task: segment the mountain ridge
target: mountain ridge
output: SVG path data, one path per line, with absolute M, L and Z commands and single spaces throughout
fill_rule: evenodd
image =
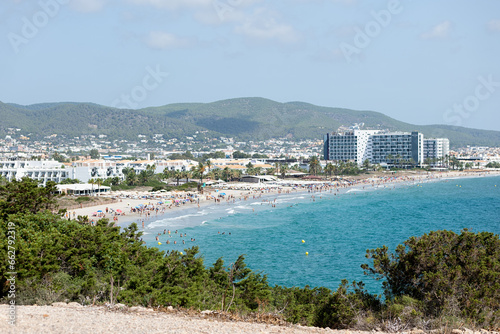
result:
M 423 133 L 425 137 L 448 137 L 453 148 L 467 145 L 482 146 L 500 146 L 500 131 L 475 129 L 440 124 L 430 125 L 416 125 L 400 121 L 375 111 L 319 106 L 305 102 L 297 101 L 283 103 L 260 97 L 246 97 L 229 99 L 205 103 L 178 103 L 140 109 L 119 109 L 91 103 L 68 102 L 40 103 L 26 106 L 0 102 L 0 135 L 5 136 L 8 128 L 20 128 L 34 138 L 40 138 L 54 133 L 70 137 L 105 134 L 110 139 L 137 139 L 137 135 L 163 134 L 165 138 L 178 138 L 192 135 L 199 131 L 207 131 L 208 136 L 221 137 L 233 137 L 239 140 L 263 140 L 271 138 L 320 139 L 328 132 L 334 131 L 340 126 L 349 126 L 355 123 L 365 123 L 365 128 L 384 129 L 395 131 L 418 131 Z

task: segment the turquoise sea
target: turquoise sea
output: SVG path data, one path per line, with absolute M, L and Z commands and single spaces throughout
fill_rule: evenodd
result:
M 381 293 L 381 283 L 364 275 L 360 265 L 367 262 L 365 255 L 367 249 L 387 245 L 391 250 L 411 236 L 419 236 L 430 231 L 444 229 L 456 231 L 467 228 L 475 232 L 486 231 L 500 234 L 500 177 L 450 179 L 418 184 L 390 185 L 376 189 L 368 186 L 363 189 L 351 189 L 346 193 L 338 195 L 331 193 L 299 193 L 267 197 L 277 202 L 274 208 L 261 200 L 237 201 L 233 204 L 224 203 L 199 209 L 189 209 L 154 221 L 146 222 L 144 239 L 148 246 L 181 251 L 194 245 L 198 246 L 207 266 L 211 265 L 221 256 L 227 264 L 235 261 L 239 255 L 246 254 L 246 263 L 252 269 L 267 274 L 269 283 L 287 286 L 323 286 L 335 290 L 343 278 L 364 282 L 371 293 Z M 171 229 L 172 237 L 163 234 L 163 229 Z M 159 232 L 162 245 L 158 245 L 155 238 Z M 168 239 L 172 242 L 168 245 L 164 242 Z

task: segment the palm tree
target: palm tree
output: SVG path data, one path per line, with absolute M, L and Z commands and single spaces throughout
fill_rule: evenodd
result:
M 396 155 L 397 164 L 398 168 L 401 168 L 401 163 L 402 157 L 399 153 L 398 155 Z
M 210 172 L 210 170 L 212 166 L 210 159 L 207 159 L 206 162 L 207 172 Z
M 182 176 L 181 172 L 176 170 L 173 174 L 173 176 L 176 180 L 177 182 L 177 186 L 179 186 L 179 181 L 182 177 Z
M 163 178 L 165 179 L 167 179 L 172 176 L 170 175 L 172 174 L 170 170 L 166 167 L 163 171 Z
M 369 159 L 365 159 L 365 161 L 363 163 L 363 169 L 364 167 L 366 171 L 367 170 L 370 168 L 370 163 Z
M 333 164 L 332 163 L 328 163 L 325 167 L 325 171 L 331 178 L 333 171 L 334 173 L 335 168 Z
M 97 178 L 95 181 L 95 182 L 98 186 L 98 195 L 100 195 L 100 186 L 102 185 L 103 181 L 103 179 L 101 178 Z
M 217 180 L 221 179 L 221 169 L 219 168 L 217 168 L 211 171 L 211 172 L 213 175 L 213 179 Z
M 394 161 L 392 160 L 394 160 L 394 156 L 391 154 L 390 154 L 386 156 L 387 162 L 392 164 L 393 165 L 394 165 Z
M 235 179 L 239 180 L 241 178 L 242 172 L 239 170 L 234 170 L 233 169 L 232 174 L 231 176 L 233 180 Z
M 316 175 L 319 171 L 321 167 L 318 158 L 315 156 L 313 156 L 310 161 L 309 166 L 309 170 L 313 173 L 311 174 Z
M 200 184 L 202 184 L 203 174 L 205 171 L 205 167 L 202 162 L 200 162 L 196 170 L 197 173 L 199 173 L 200 179 Z M 207 160 L 207 165 L 208 167 L 209 160 Z
M 186 179 L 186 183 L 189 183 L 189 179 L 191 176 L 191 172 L 189 171 L 183 171 L 182 173 L 182 177 Z
M 94 182 L 96 181 L 92 178 L 88 180 L 88 183 L 92 185 L 91 190 L 92 188 L 92 194 L 90 195 L 93 195 L 93 187 L 96 182 Z
M 230 173 L 230 169 L 227 167 L 225 167 L 222 173 L 223 177 L 226 182 L 228 182 L 229 177 Z
M 280 172 L 281 172 L 282 179 L 285 179 L 286 174 L 288 170 L 288 165 L 284 164 L 282 164 L 280 168 Z
M 144 185 L 148 180 L 148 171 L 144 170 L 143 170 L 139 173 L 138 177 L 140 186 L 141 185 Z

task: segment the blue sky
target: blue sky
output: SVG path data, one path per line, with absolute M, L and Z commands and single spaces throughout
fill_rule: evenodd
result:
M 208 102 L 237 97 L 264 97 L 281 102 L 302 101 L 324 106 L 378 111 L 400 120 L 417 124 L 447 124 L 500 131 L 500 1 L 489 0 L 465 1 L 460 0 L 436 1 L 290 0 L 284 1 L 240 0 L 3 0 L 0 6 L 0 101 L 22 104 L 68 101 L 97 103 L 110 106 L 139 108 L 182 102 Z

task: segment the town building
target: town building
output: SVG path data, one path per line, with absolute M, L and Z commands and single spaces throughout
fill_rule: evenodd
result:
M 449 140 L 446 138 L 430 138 L 428 139 L 424 139 L 424 159 L 437 159 L 435 160 L 441 159 L 449 155 Z
M 0 161 L 0 175 L 9 181 L 16 180 L 20 180 L 24 177 L 28 177 L 32 179 L 37 180 L 44 185 L 49 181 L 53 181 L 57 183 L 61 182 L 65 179 L 72 176 L 72 170 L 59 162 L 55 161 L 36 161 L 38 160 L 28 161 L 20 160 L 18 161 Z
M 370 154 L 370 163 L 374 164 L 401 165 L 419 165 L 423 163 L 423 148 L 424 138 L 423 134 L 416 132 L 389 132 L 387 133 L 379 133 L 371 136 Z
M 370 158 L 368 154 L 369 143 L 371 136 L 381 131 L 378 130 L 350 130 L 352 131 L 339 132 L 325 135 L 324 143 L 325 147 L 324 153 L 325 160 L 342 161 L 348 162 L 349 161 L 355 162 L 360 166 L 363 162 L 363 161 Z
M 386 132 L 378 130 L 352 130 L 350 131 L 340 132 L 326 135 L 324 141 L 324 156 L 325 160 L 352 162 L 362 165 L 366 159 L 372 164 L 391 165 L 418 165 L 424 162 L 424 139 L 423 134 L 416 132 Z

